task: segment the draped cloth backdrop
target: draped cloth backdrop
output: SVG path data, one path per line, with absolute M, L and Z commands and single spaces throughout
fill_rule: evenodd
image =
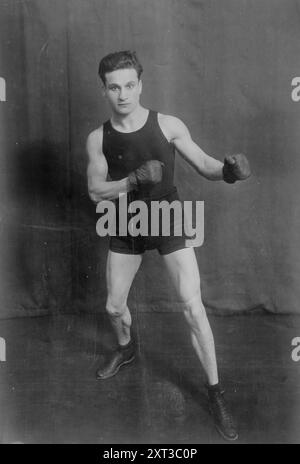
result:
M 6 81 L 6 101 L 0 101 L 1 203 L 0 318 L 84 311 L 103 311 L 106 297 L 105 272 L 108 238 L 98 238 L 96 230 L 97 213 L 87 194 L 85 141 L 89 133 L 110 116 L 102 98 L 97 69 L 100 58 L 109 52 L 125 49 L 136 49 L 144 67 L 142 104 L 157 111 L 178 116 L 187 124 L 194 139 L 206 152 L 221 160 L 229 153 L 245 152 L 250 161 L 254 175 L 246 182 L 229 185 L 222 182 L 210 182 L 197 175 L 187 163 L 176 154 L 176 182 L 182 199 L 205 201 L 205 242 L 196 252 L 200 269 L 203 298 L 209 311 L 225 315 L 259 308 L 278 313 L 300 313 L 300 235 L 299 180 L 300 104 L 291 99 L 291 80 L 300 74 L 300 5 L 296 0 L 198 0 L 0 0 L 0 76 Z M 157 251 L 148 252 L 130 293 L 129 303 L 140 310 L 167 311 L 180 309 L 176 294 Z

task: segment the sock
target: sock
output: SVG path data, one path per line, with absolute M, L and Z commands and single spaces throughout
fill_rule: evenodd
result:
M 222 388 L 219 381 L 217 384 L 211 385 L 208 384 L 206 385 L 208 390 L 212 392 L 217 392 L 222 391 Z
M 122 351 L 123 350 L 127 350 L 129 347 L 130 349 L 133 344 L 133 340 L 132 339 L 125 345 L 120 345 L 119 343 L 118 348 L 118 349 Z

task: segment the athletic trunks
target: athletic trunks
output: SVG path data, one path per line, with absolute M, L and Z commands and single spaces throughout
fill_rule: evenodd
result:
M 178 209 L 175 215 L 174 209 L 170 207 L 170 213 L 164 213 L 160 212 L 156 225 L 158 230 L 158 236 L 151 235 L 151 205 L 155 200 L 143 200 L 148 208 L 148 214 L 149 236 L 143 236 L 139 235 L 135 237 L 130 234 L 130 220 L 135 214 L 128 213 L 127 216 L 126 230 L 129 231 L 127 236 L 120 236 L 118 220 L 116 220 L 116 228 L 117 236 L 110 236 L 110 250 L 118 253 L 131 254 L 143 254 L 146 250 L 157 249 L 162 256 L 178 250 L 194 246 L 194 236 L 189 231 L 190 224 L 186 224 L 186 230 L 184 228 L 184 214 L 181 202 L 175 187 L 172 192 L 157 200 L 159 202 L 165 201 L 169 204 L 176 200 Z M 168 236 L 163 235 L 163 227 L 167 224 L 169 227 Z M 119 213 L 117 207 L 116 212 L 117 219 Z M 184 232 L 187 230 L 187 234 Z M 130 205 L 128 209 L 130 210 Z

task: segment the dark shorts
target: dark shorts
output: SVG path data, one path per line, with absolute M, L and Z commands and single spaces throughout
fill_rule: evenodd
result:
M 183 232 L 180 236 L 174 234 L 174 230 L 175 226 L 174 222 L 174 218 L 171 213 L 170 224 L 170 236 L 163 236 L 161 233 L 161 225 L 159 225 L 159 236 L 140 236 L 134 237 L 128 234 L 127 236 L 114 236 L 110 237 L 110 243 L 109 248 L 112 252 L 127 254 L 141 254 L 148 250 L 157 249 L 161 255 L 165 255 L 181 249 L 193 247 L 193 241 L 190 236 L 186 236 Z M 170 203 L 175 200 L 179 200 L 178 194 L 176 188 L 169 194 L 159 199 L 159 201 L 165 200 Z
M 189 247 L 187 244 L 188 242 L 185 238 L 181 237 L 137 237 L 135 238 L 131 237 L 131 239 L 126 237 L 111 237 L 109 249 L 114 252 L 118 253 L 129 254 L 143 254 L 146 250 L 157 249 L 161 255 L 165 255 L 181 249 Z

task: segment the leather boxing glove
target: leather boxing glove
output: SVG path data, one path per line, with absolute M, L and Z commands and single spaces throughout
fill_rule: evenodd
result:
M 250 166 L 248 160 L 244 154 L 237 154 L 235 155 L 226 156 L 224 160 L 223 173 L 223 178 L 225 182 L 229 183 L 233 183 L 238 180 L 244 180 L 248 178 L 251 174 Z
M 165 164 L 157 160 L 149 160 L 128 175 L 128 181 L 131 189 L 137 189 L 143 185 L 153 185 L 161 182 L 162 178 L 162 167 Z

